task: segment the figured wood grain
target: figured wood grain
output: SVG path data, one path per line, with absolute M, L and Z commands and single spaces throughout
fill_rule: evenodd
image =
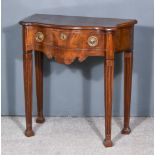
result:
M 126 51 L 132 51 L 133 47 L 133 36 L 134 26 L 132 25 L 133 26 L 129 26 L 122 28 L 118 28 L 116 32 L 115 43 L 115 51 L 119 52 Z
M 103 52 L 104 46 L 104 39 L 105 35 L 104 33 L 100 31 L 80 30 L 64 30 L 49 28 L 40 27 L 34 26 L 33 28 L 31 27 L 32 32 L 28 31 L 27 33 L 31 32 L 30 33 L 30 37 L 32 41 L 32 45 L 29 44 L 25 46 L 27 50 L 32 50 L 41 51 L 50 59 L 55 58 L 56 61 L 60 63 L 71 64 L 77 57 L 80 62 L 85 60 L 88 56 L 104 56 L 104 50 Z M 88 38 L 91 36 L 96 36 L 98 40 L 98 45 L 94 47 L 90 47 L 88 44 Z M 37 32 L 42 32 L 44 35 L 44 40 L 41 42 L 37 42 L 35 38 Z M 63 33 L 67 35 L 67 39 L 62 41 L 60 37 L 62 33 Z M 29 30 L 31 29 L 26 28 Z
M 137 23 L 137 21 L 136 20 L 126 19 L 108 18 L 87 17 L 73 16 L 54 15 L 42 14 L 35 14 L 33 15 L 28 17 L 19 22 L 21 23 L 19 24 L 26 25 L 37 25 L 42 26 L 60 28 L 65 29 L 98 29 L 105 30 L 114 29 L 117 27 L 124 27 L 132 25 Z
M 116 34 L 111 37 L 114 41 L 115 46 L 114 48 L 114 52 L 120 52 L 125 50 L 128 51 L 133 49 L 133 26 L 132 26 L 125 28 L 118 28 L 116 31 L 111 30 L 106 31 L 108 32 L 104 32 L 100 30 L 76 30 L 49 28 L 41 26 L 24 26 L 23 29 L 24 36 L 25 40 L 24 49 L 26 51 L 32 50 L 41 51 L 50 59 L 55 58 L 56 61 L 60 63 L 71 64 L 77 57 L 80 62 L 85 60 L 87 57 L 92 56 L 105 56 L 108 49 L 106 49 L 105 44 L 107 37 L 107 33 L 111 33 L 111 31 L 112 31 Z M 98 41 L 98 45 L 94 47 L 89 46 L 88 41 L 89 36 L 93 36 L 97 37 Z M 37 42 L 35 38 L 36 38 L 37 31 L 38 32 L 42 32 L 44 35 L 44 40 L 41 42 Z M 61 40 L 60 36 L 62 32 L 63 33 L 67 35 L 67 39 L 65 40 Z
M 44 123 L 43 108 L 43 55 L 50 59 L 55 59 L 59 63 L 70 64 L 77 59 L 81 62 L 85 60 L 88 56 L 100 56 L 105 57 L 104 67 L 105 91 L 105 138 L 104 145 L 107 147 L 112 147 L 111 134 L 112 101 L 113 84 L 114 68 L 114 64 L 115 54 L 119 52 L 125 51 L 124 58 L 124 66 L 125 64 L 124 71 L 124 127 L 122 131 L 123 134 L 128 134 L 130 131 L 129 125 L 130 111 L 131 89 L 132 71 L 132 61 L 133 41 L 134 26 L 137 22 L 136 20 L 124 19 L 102 18 L 87 17 L 67 16 L 55 15 L 35 14 L 19 22 L 23 28 L 23 47 L 24 55 L 23 59 L 24 69 L 25 102 L 26 120 L 26 128 L 25 135 L 30 136 L 34 135 L 32 128 L 32 51 L 36 52 L 35 53 L 35 61 L 36 79 L 37 105 L 38 109 L 37 116 L 37 123 Z M 92 41 L 90 44 L 89 40 L 90 36 L 91 37 L 95 38 L 97 42 Z M 38 34 L 41 34 L 41 37 L 38 37 Z M 94 42 L 95 46 L 91 46 Z

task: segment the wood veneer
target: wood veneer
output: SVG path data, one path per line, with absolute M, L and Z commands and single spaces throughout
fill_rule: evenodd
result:
M 77 58 L 81 62 L 85 60 L 89 56 L 100 56 L 105 57 L 104 65 L 105 87 L 105 138 L 104 145 L 107 147 L 112 147 L 111 134 L 112 101 L 113 84 L 114 72 L 114 65 L 115 53 L 124 52 L 124 65 L 125 63 L 124 72 L 124 127 L 121 134 L 129 134 L 131 130 L 129 126 L 131 93 L 132 73 L 133 51 L 133 43 L 134 25 L 138 22 L 135 20 L 126 19 L 106 18 L 85 17 L 73 16 L 52 15 L 42 14 L 35 14 L 19 22 L 23 28 L 23 55 L 24 77 L 25 101 L 26 123 L 26 128 L 25 135 L 29 137 L 34 135 L 32 128 L 32 52 L 35 51 L 35 59 L 36 81 L 37 103 L 38 110 L 36 122 L 39 123 L 43 123 L 45 120 L 43 114 L 43 55 L 50 59 L 54 58 L 58 63 L 70 64 Z

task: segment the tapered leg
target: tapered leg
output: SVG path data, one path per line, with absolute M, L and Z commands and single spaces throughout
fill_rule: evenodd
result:
M 104 81 L 105 89 L 105 137 L 104 144 L 106 147 L 110 147 L 112 146 L 111 135 L 111 125 L 112 109 L 112 100 L 113 84 L 114 68 L 114 60 L 105 60 L 104 67 L 104 75 L 105 83 Z
M 43 54 L 40 52 L 35 52 L 35 62 L 36 78 L 36 87 L 37 103 L 37 109 L 38 109 L 36 122 L 39 123 L 43 123 L 45 120 L 43 114 Z
M 122 131 L 122 134 L 128 134 L 132 131 L 131 130 L 129 126 L 130 114 L 130 107 L 131 97 L 131 93 L 132 77 L 132 67 L 133 57 L 133 53 L 131 52 L 125 52 L 124 55 L 124 127 Z
M 28 138 L 29 137 L 34 135 L 34 133 L 32 129 L 32 51 L 28 52 L 30 53 L 24 53 L 23 56 L 23 62 L 24 78 L 24 83 L 25 99 L 25 106 L 26 122 L 26 127 L 25 134 Z

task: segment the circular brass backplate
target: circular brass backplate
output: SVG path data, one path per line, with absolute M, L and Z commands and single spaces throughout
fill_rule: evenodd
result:
M 44 40 L 44 36 L 42 32 L 38 32 L 37 31 L 36 36 L 35 38 L 37 42 L 42 42 Z
M 66 40 L 67 39 L 67 35 L 63 33 L 60 34 L 60 39 L 62 40 Z
M 98 40 L 96 36 L 91 36 L 88 38 L 88 42 L 89 46 L 94 47 L 98 45 Z

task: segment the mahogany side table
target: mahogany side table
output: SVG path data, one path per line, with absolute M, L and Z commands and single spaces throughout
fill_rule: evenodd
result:
M 76 58 L 81 62 L 85 60 L 89 56 L 100 56 L 105 57 L 104 65 L 105 95 L 105 136 L 104 145 L 107 147 L 112 147 L 111 134 L 112 101 L 113 83 L 114 69 L 114 65 L 115 53 L 124 52 L 124 120 L 124 127 L 122 130 L 122 134 L 129 134 L 131 130 L 129 126 L 130 112 L 131 89 L 132 77 L 133 46 L 133 41 L 134 25 L 138 22 L 135 20 L 123 19 L 101 18 L 88 17 L 70 16 L 55 15 L 39 14 L 35 14 L 19 22 L 22 26 L 23 30 L 23 59 L 24 79 L 25 101 L 26 125 L 25 135 L 29 137 L 34 135 L 32 128 L 32 53 L 34 50 L 35 56 L 36 84 L 37 100 L 37 107 L 38 109 L 36 123 L 43 123 L 45 120 L 43 114 L 43 55 L 47 56 L 48 59 L 54 58 L 58 63 L 71 64 Z

